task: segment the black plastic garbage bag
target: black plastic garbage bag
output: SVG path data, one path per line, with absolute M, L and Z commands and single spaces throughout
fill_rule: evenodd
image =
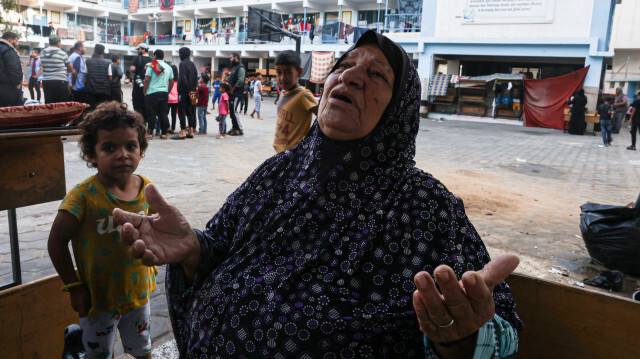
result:
M 599 274 L 591 279 L 584 279 L 582 283 L 589 285 L 612 290 L 618 292 L 622 287 L 622 281 L 623 275 L 620 271 L 614 270 L 612 271 L 604 271 Z
M 588 203 L 581 205 L 581 220 L 580 227 L 585 244 L 589 254 L 595 261 L 611 269 L 615 269 L 627 274 L 640 275 L 640 195 L 632 208 L 628 207 Z

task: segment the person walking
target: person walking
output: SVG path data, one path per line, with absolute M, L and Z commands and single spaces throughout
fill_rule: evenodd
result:
M 171 66 L 164 62 L 164 54 L 163 50 L 157 49 L 153 54 L 153 60 L 146 68 L 143 90 L 145 97 L 145 107 L 147 114 L 146 118 L 149 134 L 146 135 L 148 139 L 153 138 L 152 134 L 156 124 L 157 119 L 159 119 L 161 130 L 161 139 L 167 139 L 167 131 L 169 126 L 168 117 L 168 99 L 169 89 L 173 87 L 174 78 Z
M 619 132 L 627 110 L 627 102 L 628 100 L 626 95 L 624 95 L 622 87 L 616 87 L 616 93 L 615 100 L 613 106 L 615 111 L 615 115 L 614 120 L 612 126 L 612 133 L 618 134 Z
M 240 105 L 240 109 L 239 113 L 243 112 L 245 116 L 247 114 L 249 97 L 250 91 L 249 79 L 245 77 L 245 82 L 243 86 L 242 92 L 243 96 L 242 97 L 242 101 Z
M 146 119 L 144 94 L 143 91 L 145 75 L 145 66 L 152 61 L 152 60 L 148 53 L 149 47 L 144 42 L 138 45 L 137 51 L 138 55 L 134 59 L 130 68 L 130 71 L 133 77 L 132 98 L 133 109 Z
M 263 99 L 262 94 L 262 74 L 258 73 L 256 77 L 256 79 L 254 83 L 254 97 L 253 95 L 254 103 L 254 109 L 250 115 L 253 119 L 253 115 L 257 113 L 257 117 L 258 121 L 263 119 L 260 115 L 260 111 L 262 99 Z
M 610 146 L 612 141 L 611 133 L 612 125 L 611 121 L 612 119 L 612 114 L 614 113 L 612 105 L 613 101 L 613 98 L 608 96 L 603 104 L 599 105 L 597 109 L 596 116 L 599 116 L 600 118 L 601 131 L 604 145 L 606 147 Z
M 178 112 L 181 128 L 181 132 L 172 138 L 176 139 L 183 138 L 193 138 L 195 130 L 196 124 L 195 104 L 193 101 L 198 83 L 197 77 L 198 75 L 196 65 L 190 60 L 191 50 L 187 47 L 183 47 L 179 49 L 179 54 L 181 61 L 179 65 L 178 90 L 179 101 Z M 188 122 L 188 126 L 185 122 L 185 115 Z M 188 133 L 184 130 L 188 127 Z
M 230 56 L 230 62 L 233 67 L 229 76 L 228 82 L 231 87 L 229 92 L 230 102 L 229 114 L 230 114 L 232 124 L 232 128 L 228 134 L 235 136 L 244 134 L 238 113 L 238 108 L 242 95 L 242 90 L 246 76 L 246 71 L 243 65 L 240 61 L 240 55 L 234 51 Z
M 111 100 L 111 91 L 110 84 L 112 81 L 112 71 L 111 62 L 104 58 L 105 54 L 105 47 L 101 44 L 96 44 L 94 50 L 92 57 L 86 60 L 86 65 L 87 71 L 85 75 L 86 81 L 84 90 L 86 98 L 90 106 L 89 111 L 94 111 L 98 104 Z
M 0 107 L 19 106 L 23 105 L 22 98 L 21 84 L 23 80 L 23 74 L 20 59 L 16 49 L 18 45 L 19 35 L 9 31 L 5 31 L 0 40 L 0 95 Z
M 69 75 L 69 83 L 74 101 L 84 103 L 89 103 L 84 90 L 85 86 L 86 63 L 83 57 L 85 53 L 86 49 L 82 41 L 77 41 L 73 47 L 73 52 L 70 56 L 70 60 L 74 70 Z
M 196 91 L 197 101 L 197 109 L 199 122 L 199 126 L 198 135 L 207 135 L 207 120 L 206 118 L 208 102 L 208 94 L 209 90 L 206 84 L 209 80 L 209 77 L 205 74 L 203 74 L 200 79 L 199 85 Z
M 68 74 L 72 72 L 73 68 L 69 56 L 61 48 L 61 41 L 59 35 L 51 35 L 49 38 L 49 46 L 42 51 L 41 56 L 41 61 L 43 69 L 43 79 L 42 83 L 45 101 L 45 103 L 49 103 L 66 102 L 70 100 L 70 90 Z
M 173 134 L 176 129 L 176 125 L 178 106 L 178 100 L 177 81 L 175 81 L 178 77 L 178 69 L 175 64 L 171 64 L 172 71 L 174 76 L 174 81 L 168 96 L 168 100 L 169 110 L 171 114 L 171 126 L 168 130 L 168 134 L 169 133 Z
M 278 101 L 280 97 L 280 89 L 279 84 L 275 78 L 272 81 L 272 91 L 275 91 L 276 93 L 276 98 L 274 102 L 274 104 L 278 105 Z
M 121 81 L 124 74 L 122 69 L 120 65 L 121 60 L 119 55 L 115 54 L 111 56 L 111 73 L 110 92 L 110 96 L 113 101 L 122 102 L 123 100 L 123 93 L 121 87 Z
M 627 147 L 627 150 L 636 150 L 636 135 L 640 128 L 640 98 L 635 100 L 631 106 L 632 110 L 631 116 L 629 122 L 632 127 L 631 130 L 631 141 L 632 141 L 631 145 Z M 640 90 L 637 94 L 640 96 Z
M 28 60 L 27 61 L 27 65 L 29 68 L 30 75 L 28 85 L 30 96 L 32 100 L 36 100 L 34 93 L 34 88 L 37 95 L 37 101 L 41 101 L 41 93 L 40 88 L 42 80 L 42 76 L 43 72 L 40 58 L 38 49 L 33 49 Z

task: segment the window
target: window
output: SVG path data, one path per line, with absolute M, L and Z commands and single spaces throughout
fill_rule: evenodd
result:
M 614 89 L 615 87 L 615 83 L 616 82 L 613 81 L 609 82 L 609 87 L 610 89 Z
M 324 21 L 325 25 L 339 21 L 338 20 L 339 12 L 325 12 L 325 17 Z
M 377 10 L 366 10 L 362 11 L 359 11 L 358 16 L 358 26 L 365 26 L 370 24 L 374 24 L 378 22 L 378 13 L 380 16 L 380 22 L 384 22 L 384 10 L 381 10 L 379 14 Z
M 196 27 L 201 30 L 205 33 L 211 32 L 215 29 L 213 25 L 214 21 L 214 19 L 212 18 L 204 18 L 200 19 L 199 17 L 196 24 Z M 217 18 L 216 20 L 215 22 L 217 22 Z
M 225 32 L 230 29 L 233 30 L 235 29 L 235 17 L 230 17 L 232 18 L 221 18 L 220 25 L 221 32 Z

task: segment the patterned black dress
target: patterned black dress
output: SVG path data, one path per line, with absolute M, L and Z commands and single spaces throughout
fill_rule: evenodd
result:
M 403 49 L 386 38 L 371 31 L 361 37 L 357 44 L 376 43 L 383 50 L 396 75 L 393 98 L 377 126 L 367 137 L 356 141 L 338 142 L 325 137 L 316 121 L 305 139 L 295 148 L 268 159 L 233 193 L 203 231 L 197 231 L 202 249 L 197 273 L 191 286 L 186 286 L 181 266 L 170 265 L 167 275 L 167 293 L 174 334 L 182 357 L 195 358 L 393 358 L 424 357 L 424 342 L 412 304 L 413 276 L 423 270 L 431 273 L 440 263 L 451 266 L 459 278 L 465 271 L 481 269 L 490 259 L 483 242 L 465 215 L 462 201 L 451 193 L 436 178 L 414 167 L 415 141 L 419 124 L 420 83 L 416 70 Z M 515 303 L 506 284 L 501 282 L 494 290 L 497 313 L 518 329 L 522 324 L 514 311 Z

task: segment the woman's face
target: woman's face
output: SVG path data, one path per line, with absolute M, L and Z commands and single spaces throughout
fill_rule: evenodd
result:
M 324 134 L 335 140 L 351 140 L 365 137 L 374 129 L 388 105 L 392 96 L 395 77 L 393 70 L 379 47 L 373 44 L 366 44 L 356 48 L 347 55 L 338 66 L 334 72 L 327 77 L 319 110 L 318 121 L 320 127 Z

